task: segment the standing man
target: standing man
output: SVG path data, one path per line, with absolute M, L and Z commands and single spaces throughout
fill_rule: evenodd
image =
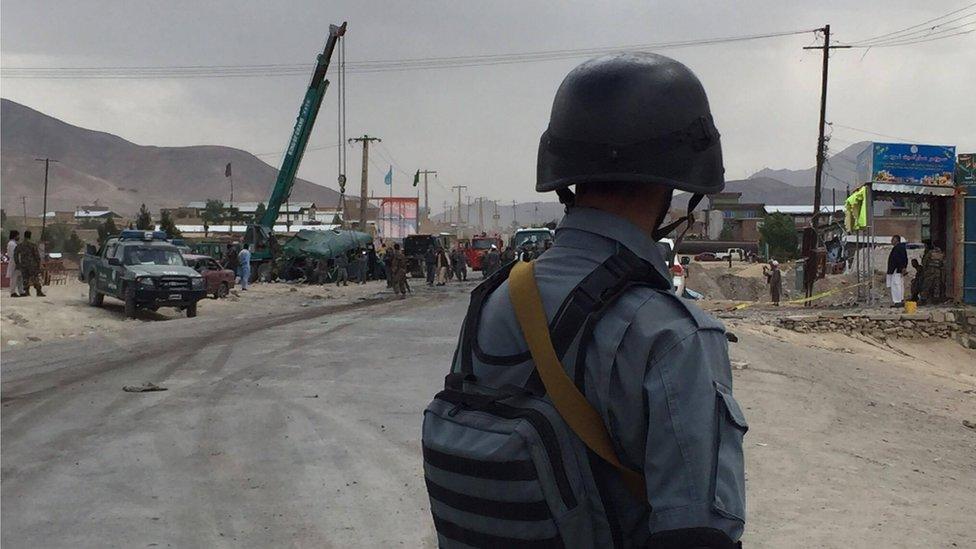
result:
M 366 285 L 369 275 L 369 262 L 367 250 L 363 249 L 359 251 L 357 258 L 358 262 L 358 271 L 359 277 L 358 281 L 360 285 Z
M 886 285 L 890 290 L 892 302 L 892 307 L 899 307 L 903 305 L 904 297 L 904 284 L 903 277 L 908 266 L 907 247 L 902 241 L 900 235 L 894 235 L 891 240 L 892 248 L 887 260 Z
M 655 242 L 691 220 L 688 216 L 664 226 L 675 190 L 691 193 L 689 213 L 704 195 L 722 191 L 725 183 L 720 142 L 701 83 L 685 65 L 664 56 L 631 51 L 589 60 L 570 72 L 557 91 L 549 124 L 538 145 L 536 191 L 556 192 L 568 211 L 557 228 L 554 246 L 532 263 L 514 263 L 475 290 L 469 311 L 477 311 L 477 318 L 466 321 L 448 388 L 466 393 L 471 384 L 520 398 L 519 386 L 548 401 L 570 395 L 575 408 L 558 408 L 560 418 L 587 408 L 597 419 L 578 423 L 594 429 L 584 437 L 566 423 L 561 428 L 576 438 L 578 462 L 593 486 L 578 503 L 579 522 L 602 527 L 565 530 L 558 523 L 536 531 L 535 544 L 557 540 L 574 547 L 644 547 L 738 549 L 745 521 L 745 492 L 742 444 L 747 425 L 732 391 L 732 376 L 724 327 L 717 319 L 674 295 L 666 261 Z M 452 501 L 485 501 L 502 511 L 504 503 L 484 500 L 500 483 L 469 473 L 454 484 L 448 473 L 429 479 L 432 512 L 442 540 L 469 534 L 473 545 L 522 541 L 521 529 L 502 530 L 488 513 L 466 505 L 460 513 Z M 490 432 L 489 416 L 481 412 L 471 421 L 465 408 L 444 403 L 444 426 L 461 417 Z M 435 402 L 428 409 L 424 440 L 446 444 L 454 430 L 438 431 L 432 415 Z M 425 465 L 434 475 L 442 465 L 462 468 L 444 458 L 443 444 Z M 514 306 L 510 292 L 542 301 L 541 320 L 531 305 Z M 566 380 L 553 391 L 541 386 L 541 376 Z M 559 493 L 557 482 L 543 479 L 543 493 Z M 476 395 L 469 404 L 491 409 L 492 401 Z M 597 439 L 599 449 L 588 453 L 580 439 Z M 548 321 L 551 338 L 539 334 Z M 583 396 L 583 403 L 570 394 L 573 387 Z M 517 269 L 519 284 L 506 276 Z M 465 445 L 457 455 L 478 450 Z M 505 474 L 525 473 L 508 467 Z M 521 324 L 520 317 L 539 322 Z
M 6 253 L 8 260 L 7 271 L 7 275 L 10 281 L 10 285 L 11 297 L 22 297 L 26 295 L 24 290 L 22 281 L 15 257 L 15 251 L 18 245 L 20 238 L 20 233 L 16 230 L 10 230 L 9 239 L 6 248 Z
M 402 299 L 406 297 L 407 285 L 406 279 L 407 275 L 407 258 L 401 250 L 399 243 L 395 243 L 393 252 L 388 252 L 389 255 L 392 255 L 390 262 L 390 271 L 392 274 L 392 285 L 395 295 Z
M 427 286 L 433 286 L 435 279 L 437 258 L 433 246 L 429 246 L 425 253 L 424 258 Z
M 516 255 L 515 250 L 513 246 L 506 246 L 500 257 L 502 264 L 507 264 L 515 260 Z
M 500 255 L 497 248 L 497 245 L 492 244 L 489 250 L 483 258 L 482 267 L 483 277 L 490 277 L 498 268 L 500 264 Z
M 939 247 L 928 240 L 926 243 L 926 250 L 923 255 L 921 266 L 923 273 L 920 288 L 920 294 L 925 303 L 938 303 L 944 300 L 945 292 L 944 254 Z
M 456 247 L 452 258 L 452 262 L 455 270 L 455 274 L 458 282 L 466 281 L 467 271 L 467 257 L 464 249 L 459 246 Z
M 231 270 L 235 273 L 235 277 L 239 275 L 239 269 L 238 254 L 237 254 L 233 244 L 227 244 L 226 248 L 225 257 L 226 264 L 223 266 L 227 269 Z
M 237 258 L 241 275 L 241 287 L 242 291 L 246 291 L 249 287 L 251 275 L 251 266 L 250 262 L 251 258 L 251 254 L 248 243 L 244 243 L 241 250 L 238 254 Z
M 41 297 L 45 296 L 42 290 L 40 275 L 41 275 L 41 258 L 39 250 L 37 246 L 31 239 L 32 234 L 30 230 L 25 230 L 23 236 L 23 241 L 19 243 L 14 251 L 14 257 L 21 276 L 24 291 L 23 295 L 28 297 L 30 287 L 34 287 L 36 296 Z
M 777 260 L 772 260 L 770 264 L 770 269 L 768 272 L 764 265 L 763 272 L 764 276 L 766 277 L 770 292 L 771 300 L 775 306 L 779 307 L 782 289 L 782 274 L 779 268 L 779 264 Z
M 442 286 L 446 284 L 448 272 L 451 267 L 450 261 L 446 252 L 443 247 L 439 247 L 436 252 L 437 283 L 438 286 Z
M 348 273 L 349 261 L 346 252 L 338 254 L 335 259 L 336 273 L 336 286 L 348 286 Z
M 393 278 L 392 265 L 395 253 L 393 249 L 387 249 L 385 243 L 381 247 L 382 262 L 384 270 L 384 277 L 386 280 L 386 284 L 388 288 L 393 288 Z

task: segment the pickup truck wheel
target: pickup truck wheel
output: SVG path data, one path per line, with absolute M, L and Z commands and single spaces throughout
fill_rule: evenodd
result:
M 125 288 L 124 297 L 124 304 L 125 302 L 124 310 L 126 318 L 135 318 L 137 308 L 135 298 L 135 290 L 133 286 L 129 286 Z
M 97 285 L 96 276 L 93 274 L 89 275 L 88 286 L 89 286 L 88 293 L 88 302 L 90 306 L 97 307 L 103 306 L 104 295 L 97 290 Z
M 229 294 L 229 286 L 227 282 L 222 282 L 219 287 L 215 290 L 214 295 L 214 299 L 226 298 Z
M 197 316 L 197 302 L 193 302 L 193 303 L 187 306 L 186 309 L 186 313 L 188 318 L 193 318 Z

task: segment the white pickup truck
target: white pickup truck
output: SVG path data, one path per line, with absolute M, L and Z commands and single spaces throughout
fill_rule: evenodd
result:
M 744 250 L 740 248 L 730 248 L 724 252 L 720 252 L 716 253 L 716 260 L 723 260 L 727 261 L 731 255 L 733 260 L 743 261 L 746 257 L 746 254 Z

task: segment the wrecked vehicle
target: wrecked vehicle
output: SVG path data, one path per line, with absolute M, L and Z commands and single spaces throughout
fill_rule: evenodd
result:
M 202 275 L 206 282 L 206 292 L 211 295 L 216 299 L 227 297 L 231 289 L 235 287 L 236 277 L 235 272 L 224 267 L 216 260 L 212 257 L 206 255 L 188 254 L 184 253 L 183 257 L 189 267 L 192 268 Z

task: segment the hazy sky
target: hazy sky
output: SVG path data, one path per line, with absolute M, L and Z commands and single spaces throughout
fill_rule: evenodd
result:
M 168 66 L 312 63 L 323 45 L 329 23 L 348 20 L 347 61 L 433 57 L 587 48 L 808 29 L 831 23 L 835 39 L 851 42 L 906 27 L 966 6 L 968 0 L 906 1 L 881 0 L 806 2 L 781 0 L 668 2 L 390 1 L 83 1 L 4 0 L 0 6 L 0 62 L 6 67 Z M 370 185 L 379 191 L 389 158 L 409 172 L 395 178 L 397 194 L 408 194 L 413 169 L 426 168 L 440 171 L 431 199 L 438 210 L 453 185 L 468 185 L 471 196 L 534 201 L 535 151 L 559 82 L 583 58 L 510 65 L 348 75 L 348 135 L 367 133 L 384 139 L 370 167 Z M 80 126 L 114 133 L 142 145 L 221 144 L 245 149 L 276 165 L 291 130 L 309 75 L 298 76 L 202 79 L 82 80 L 2 79 L 0 95 Z M 763 167 L 804 168 L 814 164 L 821 68 L 820 52 L 800 49 L 817 42 L 810 33 L 758 41 L 659 51 L 690 65 L 705 85 L 722 138 L 728 179 L 742 178 Z M 836 51 L 832 56 L 828 121 L 921 142 L 958 145 L 961 150 L 976 150 L 976 32 L 965 36 L 902 47 Z M 300 176 L 335 188 L 336 148 L 308 151 Z M 328 94 L 310 143 L 311 149 L 337 143 L 335 89 Z M 832 145 L 837 150 L 862 139 L 891 140 L 837 127 Z M 360 149 L 348 150 L 351 181 L 359 181 Z

